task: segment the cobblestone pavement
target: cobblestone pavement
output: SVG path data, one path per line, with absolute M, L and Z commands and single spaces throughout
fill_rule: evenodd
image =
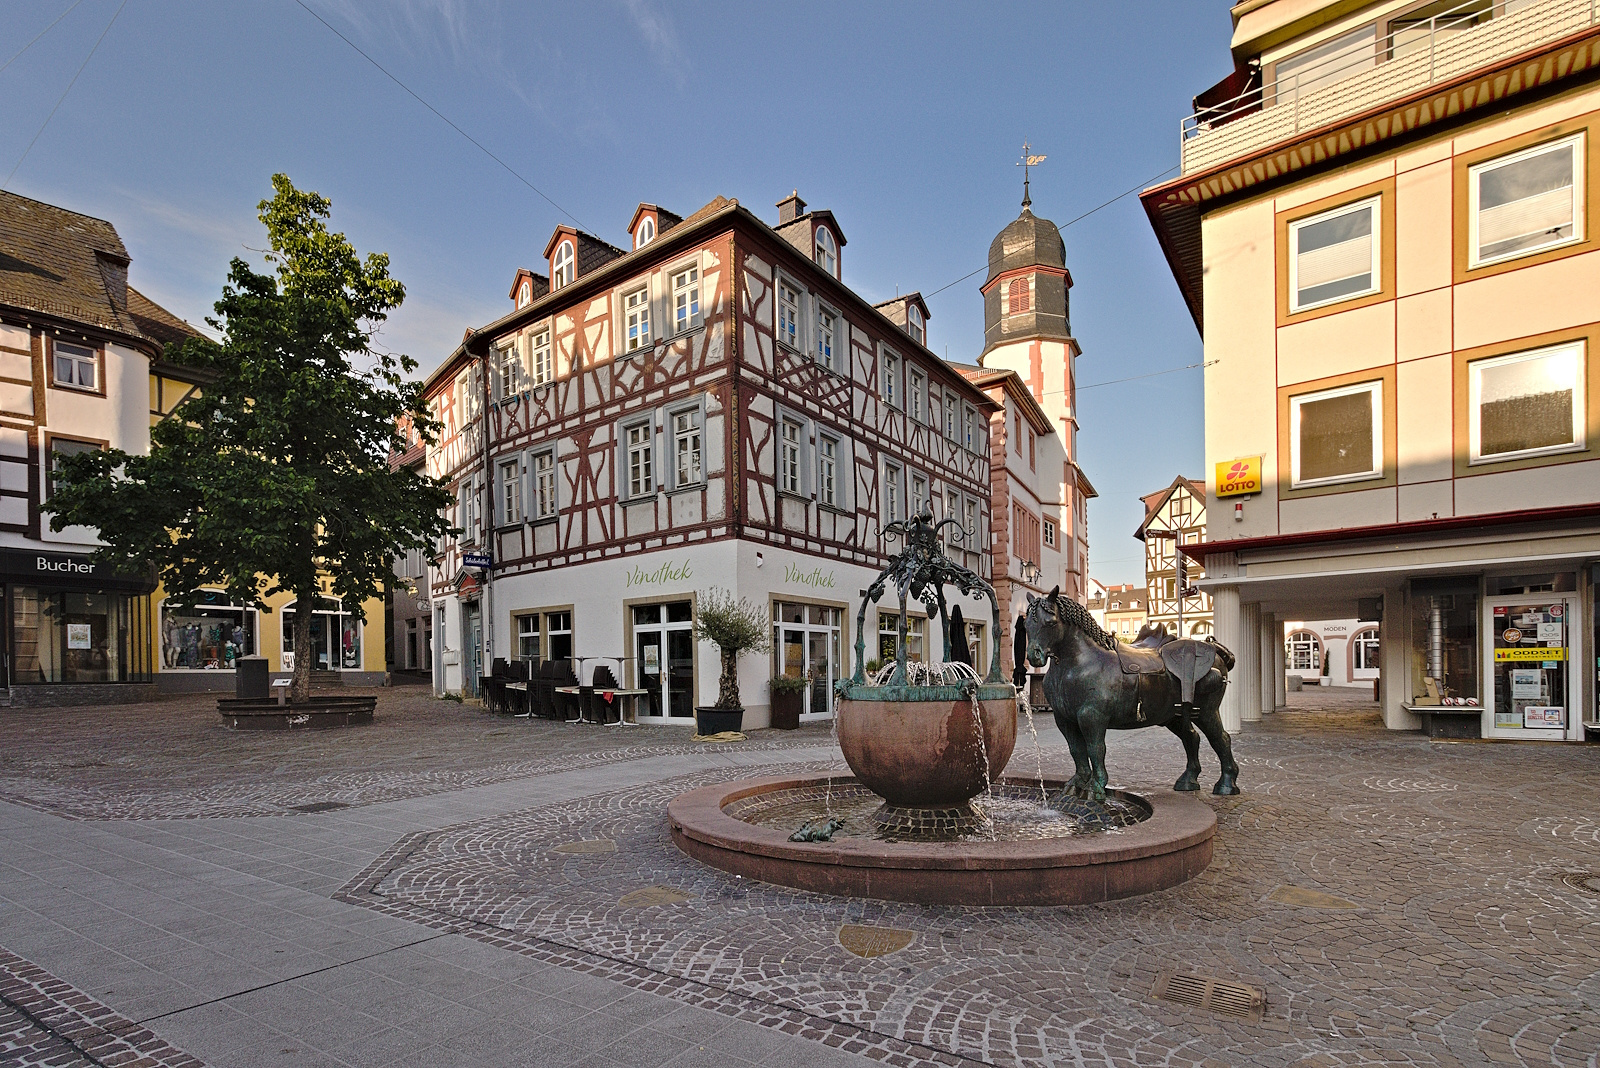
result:
M 1441 742 L 1385 731 L 1362 693 L 1305 691 L 1236 738 L 1242 797 L 1204 797 L 1220 818 L 1215 861 L 1197 880 L 1160 894 L 1088 908 L 934 908 L 821 896 L 741 881 L 683 858 L 667 839 L 665 801 L 694 784 L 771 772 L 842 767 L 823 728 L 705 748 L 677 730 L 584 728 L 497 719 L 413 692 L 385 693 L 373 728 L 311 734 L 232 735 L 200 699 L 91 712 L 5 713 L 0 792 L 26 809 L 0 803 L 0 945 L 0 1064 L 96 1063 L 52 1042 L 68 1009 L 109 1034 L 135 1027 L 212 1065 L 518 1064 L 735 1065 L 957 1064 L 1143 1066 L 1527 1065 L 1600 1068 L 1600 748 Z M 1181 752 L 1166 731 L 1113 736 L 1109 771 L 1125 787 L 1165 791 L 1181 768 Z M 1173 973 L 1239 981 L 1265 992 L 1260 1020 L 1227 1016 L 1154 998 L 1158 978 Z M 1046 775 L 1070 770 L 1059 735 L 1041 722 Z M 1025 731 L 1011 772 L 1032 775 L 1034 756 Z M 285 807 L 341 800 L 359 807 L 307 813 Z M 8 992 L 27 973 L 26 1015 Z

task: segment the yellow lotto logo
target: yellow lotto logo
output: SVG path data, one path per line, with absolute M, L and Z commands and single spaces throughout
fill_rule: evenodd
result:
M 1262 492 L 1262 477 L 1263 457 L 1256 456 L 1217 463 L 1215 467 L 1215 482 L 1218 498 L 1258 493 Z

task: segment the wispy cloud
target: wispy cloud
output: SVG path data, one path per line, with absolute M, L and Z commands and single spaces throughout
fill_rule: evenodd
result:
M 670 17 L 656 0 L 620 0 L 635 30 L 644 41 L 651 54 L 663 71 L 673 77 L 681 88 L 686 81 L 689 63 L 679 43 L 675 27 Z

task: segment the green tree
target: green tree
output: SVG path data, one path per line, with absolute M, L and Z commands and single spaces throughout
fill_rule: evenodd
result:
M 721 660 L 718 697 L 714 707 L 722 711 L 741 708 L 737 676 L 738 656 L 744 651 L 763 652 L 770 648 L 771 625 L 763 608 L 747 599 L 737 599 L 732 592 L 717 586 L 700 595 L 693 630 L 694 636 L 699 640 L 713 643 L 719 648 Z
M 235 257 L 210 323 L 223 340 L 193 339 L 169 349 L 168 359 L 207 371 L 209 383 L 152 429 L 148 456 L 114 450 L 59 457 L 56 487 L 47 506 L 54 531 L 78 524 L 96 528 L 105 544 L 96 554 L 107 566 L 155 570 L 175 604 L 192 603 L 201 587 L 222 587 L 239 603 L 266 609 L 265 599 L 285 590 L 294 596 L 292 699 L 309 696 L 312 614 L 321 595 L 337 597 L 361 616 L 363 601 L 381 594 L 396 556 L 452 531 L 441 512 L 452 500 L 441 481 L 388 464 L 392 452 L 402 450 L 401 421 L 409 419 L 430 444 L 436 435 L 409 357 L 373 348 L 373 334 L 405 297 L 384 253 L 361 257 L 342 233 L 329 233 L 330 201 L 274 174 L 274 196 L 257 206 L 268 237 L 268 274 Z

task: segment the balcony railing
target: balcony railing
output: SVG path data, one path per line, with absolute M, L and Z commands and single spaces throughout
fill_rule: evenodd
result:
M 1181 163 L 1186 175 L 1359 113 L 1595 25 L 1600 15 L 1600 0 L 1467 0 L 1446 12 L 1333 55 L 1184 118 L 1181 125 Z

